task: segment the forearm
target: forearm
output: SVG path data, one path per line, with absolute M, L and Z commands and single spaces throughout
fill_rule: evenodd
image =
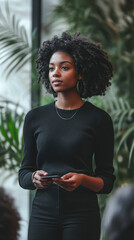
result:
M 82 181 L 81 185 L 91 190 L 91 191 L 98 192 L 103 188 L 104 184 L 104 182 L 102 178 L 97 177 L 93 177 L 83 174 L 82 175 Z

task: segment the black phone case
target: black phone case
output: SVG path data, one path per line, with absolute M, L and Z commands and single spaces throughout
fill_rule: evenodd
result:
M 60 178 L 60 176 L 56 175 L 48 175 L 40 177 L 43 179 L 49 179 L 56 178 Z

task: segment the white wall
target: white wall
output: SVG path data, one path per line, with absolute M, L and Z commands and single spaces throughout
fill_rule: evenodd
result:
M 29 110 L 31 105 L 30 100 L 30 85 L 31 78 L 30 73 L 30 69 L 31 67 L 29 62 L 21 71 L 17 73 L 13 73 L 8 79 L 5 78 L 5 74 L 4 69 L 6 66 L 6 64 L 0 65 L 0 99 L 7 99 L 15 102 L 16 103 L 20 103 L 25 109 L 27 111 Z M 14 199 L 16 207 L 18 210 L 21 216 L 22 222 L 21 220 L 21 225 L 20 236 L 19 240 L 27 240 L 27 234 L 29 215 L 29 191 L 23 189 L 18 185 L 17 178 L 17 174 L 14 174 L 16 175 L 10 177 L 6 177 L 10 173 L 3 170 L 0 170 L 0 185 L 4 187 L 7 193 L 9 193 Z M 18 0 L 11 0 L 9 1 L 9 6 L 11 14 L 15 14 L 16 17 L 21 20 L 20 24 L 25 26 L 26 29 L 28 34 L 29 40 L 30 42 L 31 34 L 31 0 L 22 0 L 24 1 Z M 0 3 L 0 9 L 1 7 L 3 13 L 5 13 L 5 2 L 7 2 L 8 1 L 1 0 Z
M 31 79 L 30 72 L 31 67 L 30 63 L 28 63 L 24 66 L 22 70 L 17 73 L 15 71 L 7 80 L 6 77 L 6 71 L 3 70 L 7 67 L 7 63 L 5 64 L 0 64 L 0 97 L 11 100 L 15 102 L 19 103 L 24 106 L 27 111 L 30 107 L 30 83 Z M 8 1 L 11 15 L 15 14 L 16 18 L 21 20 L 19 25 L 24 25 L 26 30 L 28 34 L 29 42 L 31 41 L 31 10 L 32 12 L 31 5 L 31 0 L 27 1 L 27 0 L 20 1 L 22 0 L 10 0 L 12 1 Z M 2 9 L 4 15 L 5 13 L 5 6 L 6 0 L 1 0 L 0 5 L 1 10 Z

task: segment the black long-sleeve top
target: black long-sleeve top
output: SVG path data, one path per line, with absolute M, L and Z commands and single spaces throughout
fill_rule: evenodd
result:
M 87 101 L 79 108 L 78 107 L 77 112 L 71 119 L 71 117 L 76 111 L 75 109 L 67 110 L 58 108 L 57 110 L 61 117 L 69 118 L 68 120 L 64 120 L 58 116 L 55 106 L 55 102 L 42 106 L 33 109 L 28 112 L 25 117 L 23 130 L 24 148 L 24 153 L 23 158 L 19 172 L 19 182 L 21 187 L 27 189 L 36 189 L 32 181 L 32 173 L 36 170 L 43 170 L 51 174 L 57 174 L 61 176 L 69 172 L 83 173 L 95 177 L 101 177 L 104 182 L 104 186 L 102 190 L 97 193 L 109 193 L 112 189 L 115 178 L 113 171 L 113 161 L 114 139 L 113 126 L 111 118 L 106 112 Z M 93 155 L 94 156 L 96 168 L 93 171 Z

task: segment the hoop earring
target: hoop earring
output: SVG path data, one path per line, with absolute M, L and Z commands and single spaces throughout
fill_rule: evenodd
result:
M 76 87 L 77 89 L 78 94 L 79 92 L 79 88 L 80 80 L 78 80 L 77 83 Z

